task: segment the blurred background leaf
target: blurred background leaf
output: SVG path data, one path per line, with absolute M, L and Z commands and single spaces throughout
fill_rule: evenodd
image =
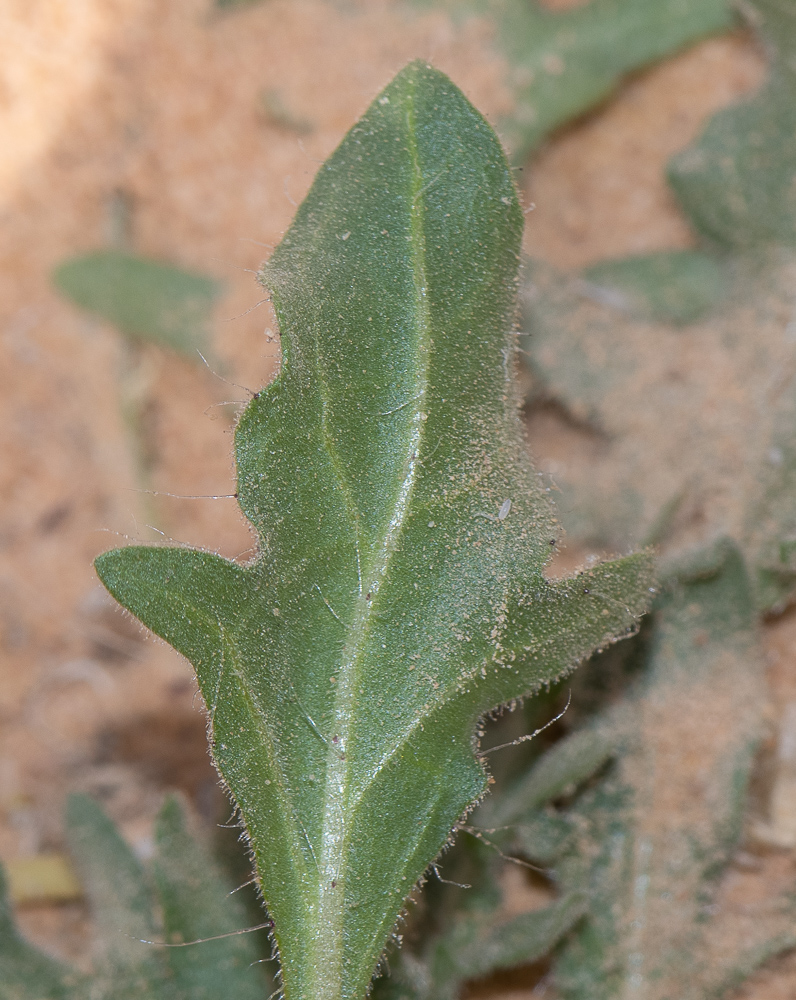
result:
M 54 272 L 53 279 L 57 288 L 77 305 L 107 321 L 133 341 L 153 343 L 192 357 L 207 344 L 212 306 L 220 292 L 218 284 L 210 278 L 169 265 L 116 250 L 102 250 L 64 261 Z
M 514 96 L 515 110 L 502 121 L 502 129 L 517 162 L 521 162 L 556 129 L 578 118 L 607 99 L 628 75 L 704 37 L 729 29 L 734 22 L 732 4 L 725 0 L 593 0 L 570 11 L 554 12 L 533 0 L 438 0 L 438 4 L 459 18 L 473 13 L 485 16 L 493 23 L 495 42 L 509 65 L 509 86 Z M 414 0 L 428 6 L 433 0 Z
M 72 796 L 68 802 L 67 831 L 70 847 L 92 914 L 95 940 L 93 972 L 86 976 L 49 958 L 21 938 L 13 920 L 3 871 L 0 866 L 0 1000 L 141 1000 L 262 1000 L 272 992 L 270 947 L 262 941 L 270 925 L 261 912 L 260 928 L 250 932 L 247 907 L 202 839 L 190 830 L 184 807 L 174 796 L 165 801 L 158 820 L 152 880 L 100 806 L 86 796 Z

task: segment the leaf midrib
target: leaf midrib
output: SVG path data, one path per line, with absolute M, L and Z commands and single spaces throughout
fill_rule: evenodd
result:
M 368 601 L 363 586 L 358 512 L 354 506 L 334 441 L 326 430 L 330 405 L 327 385 L 320 379 L 322 419 L 327 450 L 355 526 L 359 589 L 354 617 L 337 679 L 333 718 L 337 744 L 330 744 L 326 770 L 319 870 L 321 879 L 317 912 L 317 932 L 313 940 L 318 953 L 308 966 L 317 970 L 318 978 L 313 994 L 315 1000 L 331 1000 L 338 997 L 345 977 L 344 972 L 345 870 L 346 849 L 353 818 L 349 797 L 354 763 L 346 752 L 354 716 L 359 674 L 365 658 L 371 623 L 379 605 L 379 585 L 384 578 L 391 555 L 396 551 L 403 530 L 416 477 L 423 427 L 420 418 L 420 405 L 427 392 L 430 357 L 430 320 L 426 292 L 425 235 L 422 218 L 422 172 L 417 149 L 413 86 L 407 97 L 408 149 L 413 169 L 410 210 L 411 261 L 415 299 L 417 355 L 425 360 L 418 377 L 420 391 L 415 394 L 415 414 L 406 470 L 378 556 L 368 568 L 367 584 L 373 600 Z

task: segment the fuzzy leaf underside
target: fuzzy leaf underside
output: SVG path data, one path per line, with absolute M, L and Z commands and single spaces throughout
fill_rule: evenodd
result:
M 565 526 L 570 535 L 596 545 L 621 546 L 636 544 L 662 528 L 661 517 L 675 518 L 682 507 L 681 525 L 696 505 L 706 506 L 706 516 L 700 515 L 702 541 L 721 530 L 740 538 L 753 561 L 791 589 L 796 560 L 786 544 L 796 528 L 791 499 L 795 465 L 796 393 L 794 338 L 788 329 L 796 256 L 788 247 L 722 261 L 729 290 L 717 308 L 686 327 L 630 315 L 601 294 L 603 290 L 535 263 L 531 269 L 534 298 L 528 297 L 526 355 L 535 377 L 538 399 L 556 398 L 575 419 L 595 430 L 598 444 L 583 461 L 570 464 L 555 480 L 564 494 Z
M 550 582 L 542 574 L 558 530 L 548 501 L 527 460 L 512 385 L 514 297 L 522 214 L 506 159 L 489 125 L 448 79 L 424 64 L 412 64 L 381 94 L 321 169 L 291 228 L 263 271 L 283 333 L 281 376 L 247 406 L 236 431 L 238 493 L 243 511 L 258 531 L 259 555 L 245 567 L 201 551 L 134 547 L 107 553 L 96 562 L 101 579 L 117 599 L 194 663 L 210 716 L 215 758 L 243 813 L 279 949 L 286 996 L 293 1000 L 361 999 L 409 891 L 445 844 L 463 811 L 486 790 L 486 771 L 474 752 L 474 726 L 482 713 L 551 682 L 600 645 L 632 632 L 649 599 L 650 559 L 643 554 L 604 564 L 568 581 Z
M 623 707 L 603 714 L 594 730 L 614 739 L 615 757 L 600 780 L 553 814 L 557 823 L 570 823 L 558 850 L 545 832 L 552 807 L 541 810 L 522 842 L 530 858 L 556 868 L 561 887 L 591 890 L 590 914 L 567 940 L 554 962 L 556 986 L 566 1000 L 610 1000 L 619 995 L 707 1000 L 738 986 L 761 962 L 793 946 L 793 884 L 786 878 L 778 895 L 738 905 L 737 873 L 721 879 L 739 845 L 755 742 L 763 730 L 767 694 L 752 611 L 777 612 L 796 597 L 796 330 L 793 321 L 796 225 L 794 134 L 796 9 L 791 2 L 755 0 L 742 6 L 771 56 L 770 80 L 755 97 L 716 115 L 700 139 L 672 162 L 669 180 L 709 250 L 692 261 L 714 285 L 701 304 L 680 281 L 685 254 L 661 256 L 606 262 L 573 279 L 534 264 L 527 303 L 535 400 L 548 408 L 552 399 L 591 435 L 592 448 L 571 460 L 558 476 L 570 532 L 589 544 L 623 545 L 654 536 L 672 549 L 697 549 L 723 532 L 737 539 L 714 546 L 711 561 L 669 567 L 670 584 L 639 640 L 627 677 L 642 678 Z M 524 783 L 543 785 L 545 757 Z M 576 679 L 573 710 L 583 696 Z

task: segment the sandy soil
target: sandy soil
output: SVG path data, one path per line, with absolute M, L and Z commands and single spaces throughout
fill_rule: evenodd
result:
M 205 749 L 203 720 L 190 670 L 170 649 L 147 638 L 105 599 L 92 572 L 91 558 L 119 540 L 172 537 L 235 557 L 253 543 L 232 499 L 190 499 L 142 493 L 130 432 L 120 415 L 120 392 L 134 392 L 143 403 L 150 462 L 147 486 L 158 493 L 221 496 L 234 492 L 230 434 L 235 408 L 212 405 L 246 396 L 200 366 L 153 349 L 146 350 L 131 374 L 127 352 L 116 331 L 83 315 L 59 298 L 49 281 L 52 268 L 66 256 L 109 244 L 120 193 L 131 208 L 131 240 L 136 251 L 212 274 L 225 284 L 214 322 L 214 363 L 228 379 L 255 391 L 273 375 L 277 363 L 273 316 L 251 274 L 281 236 L 320 163 L 380 87 L 411 57 L 426 57 L 448 73 L 495 122 L 510 106 L 503 65 L 490 44 L 489 26 L 474 19 L 456 27 L 441 12 L 410 16 L 394 1 L 271 0 L 218 15 L 202 0 L 157 4 L 152 0 L 7 0 L 0 11 L 0 132 L 14 138 L 0 149 L 0 855 L 5 860 L 63 847 L 61 817 L 65 792 L 80 789 L 95 793 L 143 856 L 148 852 L 151 822 L 165 787 L 182 788 L 207 820 L 215 819 L 220 800 Z M 528 217 L 526 248 L 565 269 L 630 252 L 688 246 L 693 239 L 662 179 L 665 160 L 689 143 L 712 112 L 759 86 L 766 69 L 750 38 L 740 34 L 705 42 L 633 80 L 609 106 L 554 139 L 522 174 L 526 198 L 537 207 Z M 81 904 L 21 908 L 25 930 L 52 952 L 82 960 L 88 929 Z M 769 627 L 771 684 L 776 704 L 796 701 L 796 618 Z M 796 994 L 796 961 L 784 960 L 746 986 L 746 1000 L 771 1000 Z M 750 900 L 783 877 L 793 859 L 780 851 L 745 876 Z M 530 997 L 536 973 L 492 983 L 491 995 Z M 537 455 L 582 443 L 561 441 L 559 427 L 530 443 Z M 266 110 L 276 97 L 297 124 L 281 122 Z

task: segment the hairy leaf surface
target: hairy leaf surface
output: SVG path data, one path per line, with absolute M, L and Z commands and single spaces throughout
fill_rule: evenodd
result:
M 240 507 L 258 531 L 259 554 L 246 566 L 188 549 L 131 547 L 100 556 L 97 572 L 116 598 L 193 662 L 209 710 L 215 758 L 243 813 L 278 943 L 286 996 L 313 1000 L 363 996 L 408 893 L 450 837 L 459 817 L 487 788 L 487 773 L 474 751 L 474 728 L 481 714 L 558 678 L 594 648 L 632 631 L 648 600 L 650 558 L 641 555 L 598 566 L 572 579 L 550 583 L 543 574 L 557 530 L 551 507 L 527 460 L 512 384 L 514 299 L 522 214 L 506 159 L 490 126 L 448 79 L 424 64 L 412 64 L 381 94 L 321 169 L 289 232 L 264 269 L 284 338 L 282 374 L 245 410 L 235 434 Z

